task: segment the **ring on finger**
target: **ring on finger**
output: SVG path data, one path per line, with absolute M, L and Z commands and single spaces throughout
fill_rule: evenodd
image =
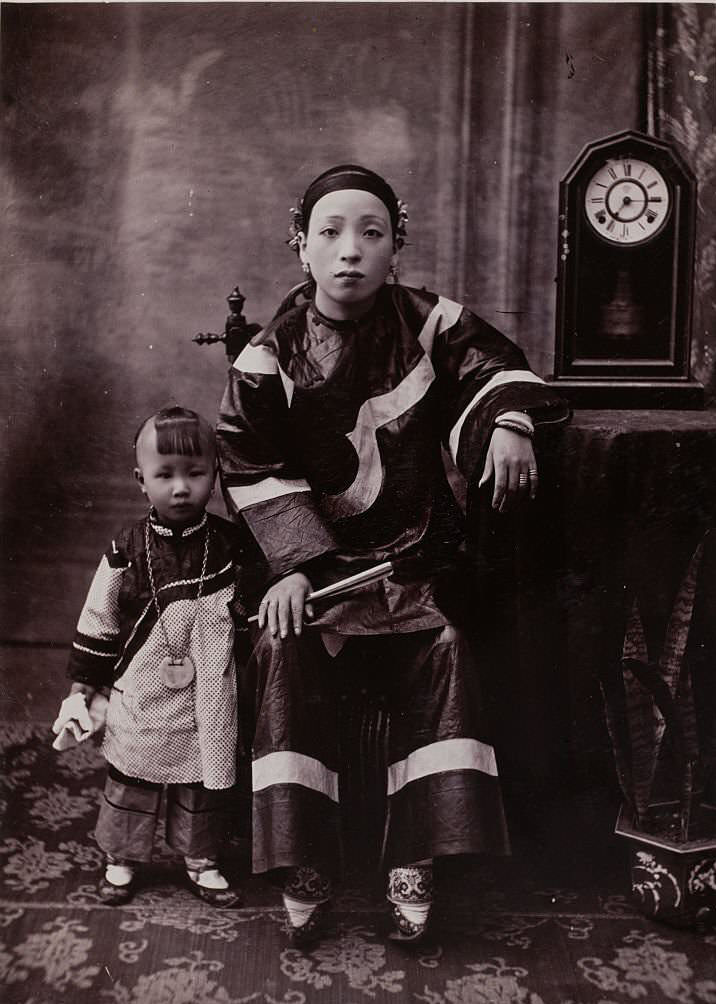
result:
M 526 486 L 528 483 L 529 477 L 528 479 L 528 474 L 524 473 L 520 473 L 519 478 L 519 486 Z
M 528 474 L 530 479 L 534 479 L 538 477 L 538 471 L 535 467 L 531 469 L 530 468 Z

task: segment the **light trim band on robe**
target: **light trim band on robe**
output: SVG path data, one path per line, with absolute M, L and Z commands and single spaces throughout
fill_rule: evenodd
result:
M 264 375 L 275 375 L 278 370 L 278 363 L 275 355 L 268 347 L 261 345 L 253 345 L 249 343 L 241 352 L 233 364 L 233 368 L 241 372 Z
M 252 790 L 256 792 L 277 784 L 298 784 L 325 795 L 337 804 L 339 800 L 338 789 L 338 774 L 330 770 L 317 759 L 292 751 L 277 751 L 264 755 L 252 763 Z
M 78 621 L 77 630 L 85 636 L 102 640 L 112 640 L 117 634 L 118 598 L 126 567 L 115 568 L 110 565 L 106 555 L 103 555 L 90 586 L 86 600 Z
M 358 468 L 353 481 L 343 492 L 321 496 L 321 509 L 332 518 L 347 518 L 367 511 L 378 498 L 383 484 L 384 469 L 376 434 L 378 429 L 396 420 L 412 408 L 424 397 L 436 376 L 431 357 L 434 341 L 437 334 L 448 329 L 456 323 L 463 309 L 461 305 L 440 297 L 423 324 L 418 340 L 424 354 L 400 382 L 389 391 L 368 399 L 360 406 L 354 428 L 346 437 L 355 450 L 358 460 Z
M 452 430 L 449 437 L 449 448 L 453 462 L 457 463 L 457 456 L 461 431 L 464 424 L 470 412 L 483 397 L 497 387 L 510 383 L 533 383 L 544 384 L 544 380 L 529 370 L 504 370 L 494 375 L 475 395 L 459 417 Z
M 390 797 L 411 782 L 430 775 L 457 770 L 475 770 L 497 777 L 498 773 L 495 755 L 493 747 L 478 740 L 466 738 L 454 738 L 433 743 L 415 750 L 404 759 L 388 766 L 388 783 L 387 792 Z
M 278 374 L 282 382 L 288 405 L 290 408 L 294 390 L 294 382 L 288 374 L 281 368 L 274 353 L 269 347 L 262 345 L 255 345 L 248 343 L 241 352 L 233 364 L 233 368 L 241 372 L 258 375 L 274 375 Z
M 242 510 L 258 503 L 274 499 L 288 494 L 311 491 L 310 485 L 303 479 L 284 479 L 271 476 L 253 484 L 241 486 L 228 486 L 228 492 L 231 499 L 238 510 Z
M 157 593 L 187 585 L 192 585 L 200 582 L 202 578 L 205 583 L 223 575 L 233 566 L 231 560 L 214 572 L 206 573 L 202 576 L 173 580 L 158 587 Z M 206 598 L 206 594 L 201 598 Z
M 112 659 L 116 659 L 118 654 L 116 650 L 112 652 L 102 652 L 82 645 L 74 641 L 72 647 L 77 650 L 90 654 L 97 657 Z
M 278 365 L 278 371 L 285 393 L 288 407 L 290 408 L 294 391 L 294 382 L 288 374 Z

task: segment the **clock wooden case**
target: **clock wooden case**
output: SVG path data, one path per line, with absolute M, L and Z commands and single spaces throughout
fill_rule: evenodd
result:
M 625 131 L 586 145 L 560 185 L 556 356 L 554 381 L 576 407 L 656 407 L 691 408 L 703 406 L 703 387 L 690 378 L 690 354 L 696 191 L 695 175 L 670 143 L 633 131 Z

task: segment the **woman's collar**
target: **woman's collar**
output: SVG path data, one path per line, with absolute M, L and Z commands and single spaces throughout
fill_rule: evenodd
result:
M 315 293 L 308 307 L 308 312 L 313 324 L 318 326 L 322 325 L 336 332 L 348 332 L 355 331 L 367 325 L 372 323 L 381 294 L 382 288 L 377 292 L 373 303 L 367 311 L 356 318 L 342 319 L 331 318 L 321 312 L 316 304 Z

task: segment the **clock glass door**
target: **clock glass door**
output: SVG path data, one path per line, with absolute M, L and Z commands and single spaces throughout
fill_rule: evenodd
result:
M 673 241 L 666 241 L 615 248 L 598 238 L 586 234 L 578 266 L 581 273 L 578 279 L 581 295 L 575 305 L 573 354 L 575 359 L 673 361 L 673 334 L 670 321 L 672 314 L 672 282 L 663 280 L 671 276 Z

